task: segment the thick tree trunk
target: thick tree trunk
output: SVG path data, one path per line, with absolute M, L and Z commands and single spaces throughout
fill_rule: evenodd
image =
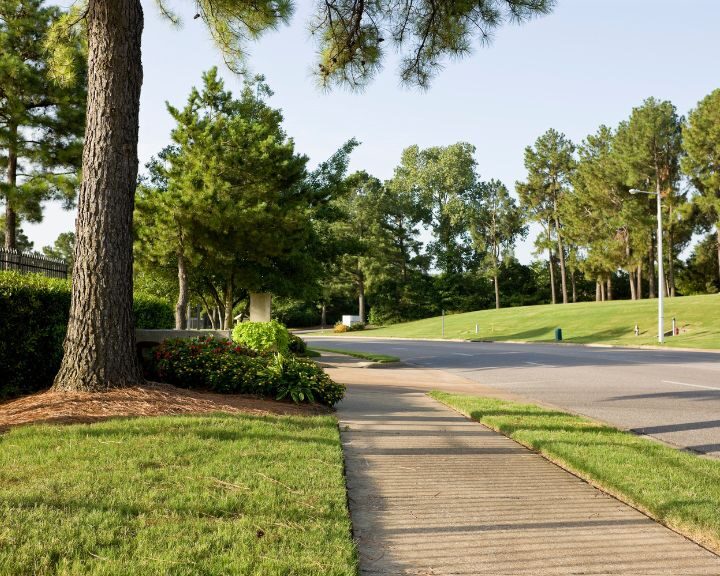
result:
M 553 258 L 552 252 L 548 247 L 548 261 L 550 277 L 551 295 L 552 304 L 556 304 L 556 293 L 554 273 Z
M 98 391 L 141 383 L 142 379 L 135 348 L 132 275 L 133 267 L 132 217 L 138 166 L 137 152 L 139 101 L 142 81 L 141 42 L 143 15 L 140 0 L 90 0 L 87 13 L 88 37 L 88 85 L 85 142 L 83 153 L 83 178 L 79 196 L 70 316 L 64 347 L 64 357 L 54 383 L 54 389 Z
M 636 299 L 637 301 L 636 285 L 634 273 L 631 270 L 629 273 L 629 282 L 631 294 L 631 300 L 635 301 Z
M 601 297 L 601 301 L 606 301 L 606 286 L 604 280 L 601 280 L 600 283 Z
M 598 280 L 596 280 L 596 302 L 600 302 L 601 300 L 601 292 L 600 281 Z
M 607 300 L 610 300 L 609 301 L 613 300 L 613 293 L 612 291 L 613 287 L 612 282 L 612 278 L 608 276 L 607 283 Z
M 572 302 L 575 303 L 577 302 L 577 292 L 575 275 L 575 271 L 573 270 L 570 275 L 571 280 L 572 294 Z
M 17 220 L 16 213 L 13 207 L 13 195 L 17 182 L 17 152 L 16 148 L 17 132 L 17 127 L 10 125 L 8 128 L 10 144 L 8 150 L 6 181 L 8 187 L 8 191 L 5 196 L 5 240 L 4 247 L 9 250 L 17 250 L 16 238 L 17 226 Z
M 495 301 L 496 309 L 500 309 L 500 296 L 498 280 L 498 275 L 496 272 L 493 277 L 495 293 Z
M 179 330 L 184 330 L 187 326 L 187 319 L 186 312 L 188 301 L 188 281 L 186 263 L 184 256 L 178 253 L 178 297 L 175 309 L 175 328 Z
M 642 263 L 639 263 L 637 269 L 637 299 L 639 300 L 643 299 L 642 284 Z

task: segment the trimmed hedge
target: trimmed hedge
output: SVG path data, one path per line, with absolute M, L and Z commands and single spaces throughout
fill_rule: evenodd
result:
M 69 281 L 49 278 L 36 274 L 21 274 L 17 272 L 0 271 L 0 398 L 7 398 L 36 391 L 50 386 L 59 367 L 63 352 L 62 347 L 68 321 L 71 295 Z M 137 328 L 172 328 L 174 324 L 174 313 L 171 305 L 158 297 L 136 293 L 134 301 L 135 320 Z

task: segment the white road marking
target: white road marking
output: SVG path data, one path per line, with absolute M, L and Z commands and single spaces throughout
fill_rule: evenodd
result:
M 473 356 L 473 354 L 461 353 L 453 352 L 452 355 L 467 356 Z
M 529 361 L 525 361 L 524 363 L 540 367 L 554 368 L 557 366 L 551 365 L 538 363 Z
M 671 381 L 663 380 L 662 383 L 666 383 L 691 387 L 699 388 L 703 389 L 716 390 L 720 391 L 720 387 L 715 387 L 703 385 L 693 384 L 675 381 Z

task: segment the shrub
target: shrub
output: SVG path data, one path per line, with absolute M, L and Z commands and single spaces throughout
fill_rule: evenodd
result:
M 268 370 L 271 376 L 273 385 L 277 391 L 276 398 L 281 399 L 288 397 L 297 403 L 304 401 L 317 402 L 332 406 L 343 398 L 346 386 L 335 382 L 316 364 L 312 361 L 291 356 L 284 356 L 277 354 L 271 362 Z
M 234 341 L 259 352 L 274 352 L 287 353 L 289 349 L 290 339 L 290 334 L 286 327 L 277 321 L 273 320 L 269 322 L 244 322 L 235 326 L 232 335 Z
M 289 350 L 293 354 L 302 356 L 306 355 L 307 351 L 307 345 L 304 340 L 300 337 L 294 334 L 290 333 L 290 337 Z
M 173 329 L 175 324 L 174 313 L 173 308 L 167 300 L 156 296 L 139 292 L 134 293 L 134 305 L 135 327 L 141 329 Z
M 70 281 L 50 278 L 37 274 L 22 274 L 12 271 L 1 271 L 0 276 L 0 399 L 37 391 L 50 386 L 59 368 L 63 353 L 62 346 L 68 322 L 71 296 Z M 166 328 L 173 326 L 173 309 L 169 303 L 155 297 L 136 294 L 134 305 L 136 326 L 140 328 Z
M 337 322 L 334 327 L 334 333 L 343 333 L 364 330 L 366 324 L 362 323 L 355 323 L 350 326 L 345 325 L 341 322 Z
M 191 339 L 172 339 L 164 341 L 155 351 L 155 377 L 160 381 L 186 388 L 209 390 L 222 393 L 243 393 L 274 397 L 278 399 L 289 398 L 296 402 L 318 402 L 332 406 L 342 398 L 345 387 L 332 381 L 321 368 L 311 361 L 280 354 L 261 354 L 229 340 L 203 336 Z
M 37 274 L 22 275 L 16 272 L 1 272 L 0 277 L 0 397 L 5 398 L 36 391 L 49 386 L 59 368 L 63 353 L 62 344 L 65 336 L 70 304 L 69 283 L 64 280 L 48 278 Z

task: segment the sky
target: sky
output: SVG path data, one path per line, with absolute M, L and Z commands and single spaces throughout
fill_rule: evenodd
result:
M 671 101 L 684 116 L 706 95 L 720 86 L 720 33 L 720 0 L 558 0 L 553 13 L 521 25 L 508 25 L 498 29 L 490 46 L 479 46 L 467 59 L 448 61 L 426 92 L 400 86 L 395 56 L 390 48 L 384 71 L 363 91 L 355 94 L 346 90 L 320 91 L 312 74 L 316 49 L 307 26 L 316 1 L 298 0 L 292 23 L 248 46 L 250 72 L 264 75 L 274 94 L 269 103 L 283 111 L 286 131 L 295 141 L 297 151 L 309 155 L 311 167 L 325 159 L 352 136 L 362 143 L 353 154 L 350 170 L 365 170 L 382 179 L 390 178 L 404 148 L 414 144 L 427 148 L 466 140 L 475 146 L 478 171 L 482 179 L 498 178 L 512 190 L 516 181 L 524 179 L 523 150 L 551 126 L 578 143 L 602 124 L 615 126 L 648 96 Z M 200 19 L 194 20 L 190 0 L 167 0 L 183 19 L 178 29 L 160 17 L 153 0 L 143 1 L 145 20 L 143 51 L 144 80 L 141 99 L 139 153 L 141 166 L 168 143 L 173 124 L 164 104 L 183 105 L 192 86 L 200 85 L 202 72 L 217 65 L 230 91 L 239 92 L 243 79 L 228 71 Z M 51 244 L 59 233 L 73 229 L 74 215 L 49 202 L 43 223 L 22 226 L 37 248 Z M 533 230 L 527 240 L 517 246 L 516 255 L 525 264 L 532 259 Z

